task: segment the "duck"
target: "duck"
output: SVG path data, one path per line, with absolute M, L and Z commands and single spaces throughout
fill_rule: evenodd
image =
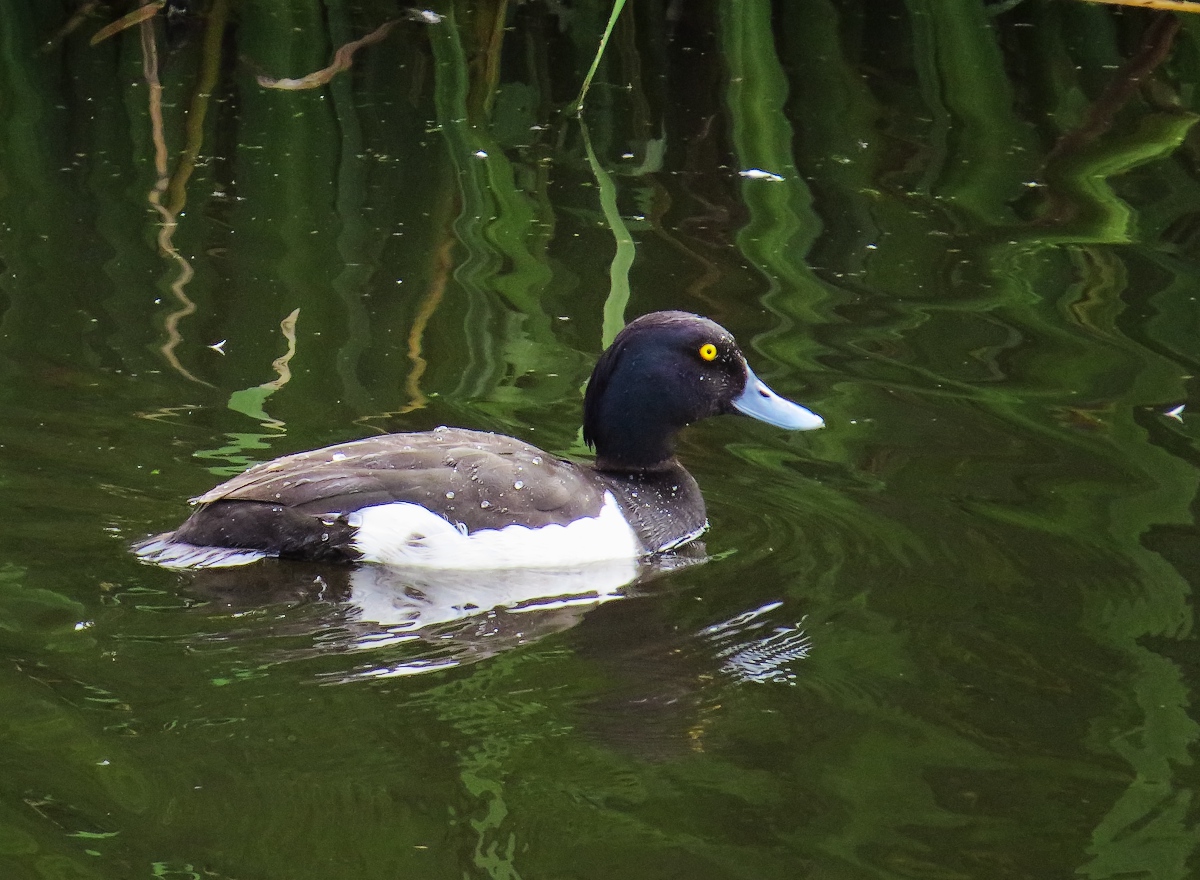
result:
M 503 435 L 447 426 L 420 433 L 395 433 L 347 442 L 262 462 L 190 501 L 195 510 L 178 528 L 137 542 L 133 549 L 140 561 L 175 569 L 226 568 L 274 557 L 324 563 L 364 563 L 459 570 L 544 569 L 662 556 L 694 542 L 708 527 L 706 508 L 697 483 L 675 456 L 675 439 L 685 427 L 711 416 L 740 414 L 787 430 L 804 431 L 824 427 L 821 416 L 775 393 L 755 375 L 731 333 L 712 320 L 687 312 L 658 310 L 627 323 L 596 362 L 583 399 L 583 440 L 596 454 L 592 463 L 576 463 Z

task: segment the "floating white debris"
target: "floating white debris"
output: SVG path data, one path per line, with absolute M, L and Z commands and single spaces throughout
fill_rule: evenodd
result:
M 210 349 L 218 353 L 218 354 L 225 355 L 224 347 L 227 343 L 227 340 L 223 339 L 217 343 L 207 346 Z
M 445 16 L 428 9 L 410 8 L 406 10 L 407 17 L 411 20 L 427 24 L 436 24 L 444 20 Z
M 488 158 L 488 153 L 482 149 L 477 151 L 473 155 L 478 158 Z
M 784 180 L 782 176 L 761 169 L 754 168 L 745 170 L 738 172 L 740 176 L 751 179 L 772 181 L 773 182 L 780 182 Z
M 1169 410 L 1165 414 L 1167 417 L 1172 418 L 1178 421 L 1182 422 L 1182 414 L 1185 409 L 1185 405 L 1182 404 Z

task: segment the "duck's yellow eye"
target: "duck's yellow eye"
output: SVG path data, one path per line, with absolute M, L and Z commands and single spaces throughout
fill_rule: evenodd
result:
M 711 343 L 706 343 L 699 348 L 699 354 L 702 359 L 706 361 L 713 361 L 717 356 L 717 349 L 715 345 Z

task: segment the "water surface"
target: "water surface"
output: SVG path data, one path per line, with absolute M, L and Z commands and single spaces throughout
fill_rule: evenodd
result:
M 1075 3 L 769 2 L 630 3 L 616 25 L 579 120 L 569 114 L 610 13 L 602 4 L 446 4 L 420 22 L 387 3 L 212 1 L 168 28 L 163 15 L 88 44 L 119 13 L 98 7 L 68 31 L 73 4 L 0 4 L 0 797 L 0 868 L 10 878 L 690 877 L 1187 878 L 1196 870 L 1195 680 L 1200 666 L 1190 607 L 1200 554 L 1193 518 L 1197 483 L 1197 99 L 1200 20 Z M 702 312 L 730 328 L 765 381 L 826 416 L 825 431 L 792 435 L 746 419 L 721 418 L 690 428 L 679 450 L 709 501 L 707 558 L 633 581 L 608 571 L 606 599 L 438 618 L 454 591 L 540 592 L 525 578 L 468 583 L 272 563 L 220 576 L 191 576 L 138 565 L 127 544 L 181 520 L 187 499 L 254 462 L 331 442 L 447 424 L 510 433 L 561 456 L 587 457 L 578 432 L 581 390 L 599 352 L 624 319 L 662 307 Z M 337 48 L 395 20 L 389 33 L 354 53 L 350 69 L 309 90 L 268 89 L 256 76 L 299 78 L 327 66 Z M 405 601 L 428 599 L 417 627 Z

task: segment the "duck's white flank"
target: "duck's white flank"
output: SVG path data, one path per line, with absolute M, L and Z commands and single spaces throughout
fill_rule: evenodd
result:
M 602 509 L 596 517 L 580 519 L 567 525 L 549 525 L 537 528 L 515 525 L 467 534 L 450 522 L 418 505 L 399 502 L 364 508 L 349 517 L 351 525 L 357 526 L 354 543 L 363 560 L 392 565 L 469 570 L 520 568 L 550 568 L 621 559 L 636 559 L 644 553 L 637 535 L 622 515 L 613 494 L 606 492 Z

